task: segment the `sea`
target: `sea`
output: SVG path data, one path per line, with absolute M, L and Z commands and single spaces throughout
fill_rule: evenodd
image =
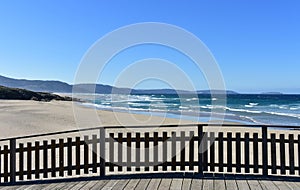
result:
M 205 122 L 222 120 L 230 122 L 240 122 L 246 124 L 256 124 L 279 125 L 300 126 L 300 95 L 268 94 L 230 94 L 222 96 L 214 96 L 207 94 L 202 94 L 192 95 L 186 94 L 182 95 L 172 94 L 145 94 L 133 95 L 111 94 L 82 94 L 75 96 L 84 100 L 83 106 L 93 107 L 102 110 L 108 110 L 122 112 L 128 112 L 136 114 L 141 114 L 161 116 L 172 118 L 184 119 L 194 121 Z

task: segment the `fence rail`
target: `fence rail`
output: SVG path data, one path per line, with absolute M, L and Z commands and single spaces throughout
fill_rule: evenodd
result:
M 6 139 L 0 140 L 0 183 L 14 183 L 18 181 L 34 180 L 50 178 L 75 177 L 86 175 L 97 175 L 102 176 L 128 173 L 179 172 L 193 172 L 202 175 L 207 172 L 214 173 L 228 173 L 253 174 L 266 176 L 277 175 L 300 176 L 300 134 L 296 131 L 297 127 L 287 126 L 229 125 L 193 124 L 176 126 L 170 125 L 161 126 L 129 127 L 102 127 L 79 130 L 85 135 L 75 134 L 78 130 Z M 256 129 L 256 131 L 237 129 L 251 129 Z M 211 129 L 220 129 L 215 131 Z M 131 128 L 135 130 L 127 130 Z

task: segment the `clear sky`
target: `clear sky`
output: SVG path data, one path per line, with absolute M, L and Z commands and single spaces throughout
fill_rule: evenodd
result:
M 0 75 L 17 78 L 56 80 L 72 83 L 78 66 L 83 55 L 94 42 L 107 33 L 126 25 L 141 22 L 163 22 L 179 26 L 191 32 L 204 42 L 214 55 L 222 71 L 227 89 L 245 92 L 278 91 L 300 94 L 300 1 L 296 0 L 191 0 L 184 1 L 174 0 L 118 0 L 79 1 L 63 0 L 39 1 L 28 0 L 24 1 L 2 0 L 0 4 Z M 129 60 L 133 57 L 145 58 L 155 56 L 166 58 L 172 58 L 179 65 L 185 60 L 180 57 L 168 56 L 168 50 L 158 51 L 160 47 L 141 47 L 136 50 L 129 50 L 124 58 L 126 51 L 116 62 L 122 62 L 123 66 L 130 64 Z M 120 71 L 119 67 L 113 61 L 107 68 L 107 73 L 100 77 L 100 82 L 107 84 L 113 84 L 114 78 Z M 197 74 L 193 73 L 192 67 L 183 67 L 193 80 L 197 81 Z M 207 88 L 200 81 L 197 89 Z M 153 87 L 146 83 L 141 88 Z M 199 81 L 203 80 L 203 77 L 199 76 Z M 161 54 L 166 51 L 166 55 Z

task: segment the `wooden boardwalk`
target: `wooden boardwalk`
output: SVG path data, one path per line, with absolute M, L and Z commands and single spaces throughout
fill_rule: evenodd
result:
M 75 190 L 79 189 L 88 190 L 96 190 L 101 189 L 110 190 L 130 190 L 135 189 L 140 190 L 147 189 L 151 190 L 156 189 L 167 190 L 165 189 L 176 190 L 184 190 L 188 189 L 205 190 L 300 190 L 300 180 L 283 179 L 279 180 L 274 178 L 268 179 L 262 179 L 244 176 L 216 177 L 206 177 L 202 178 L 194 177 L 172 177 L 168 176 L 163 178 L 151 177 L 140 178 L 140 177 L 111 178 L 84 180 L 69 181 L 59 182 L 60 181 L 52 182 L 42 182 L 26 184 L 21 184 L 13 186 L 0 186 L 0 189 L 11 190 L 37 190 L 41 189 L 46 190 L 62 189 L 67 190 Z

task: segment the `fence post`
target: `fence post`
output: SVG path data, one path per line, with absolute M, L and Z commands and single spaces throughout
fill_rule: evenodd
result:
M 16 139 L 11 139 L 10 142 L 10 183 L 15 183 L 16 181 Z
M 268 150 L 267 146 L 268 147 L 267 143 L 268 143 L 267 139 L 268 129 L 267 131 L 267 126 L 262 126 L 262 145 L 263 159 L 262 157 L 263 161 L 263 176 L 267 176 L 268 174 Z
M 203 151 L 205 150 L 203 150 L 201 142 L 203 138 L 203 125 L 198 125 L 198 170 L 200 175 L 203 176 Z
M 105 176 L 105 140 L 106 142 L 105 137 L 105 128 L 103 127 L 101 128 L 100 129 L 100 176 L 103 177 Z

